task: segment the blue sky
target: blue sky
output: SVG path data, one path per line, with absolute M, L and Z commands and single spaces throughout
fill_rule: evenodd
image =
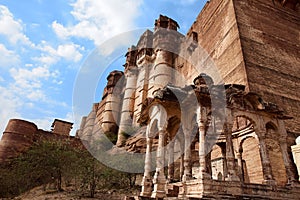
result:
M 74 122 L 72 100 L 75 81 L 78 73 L 88 57 L 94 49 L 109 39 L 122 33 L 140 28 L 153 28 L 154 20 L 161 14 L 166 15 L 176 20 L 181 27 L 179 31 L 185 34 L 196 18 L 206 1 L 202 0 L 115 0 L 54 0 L 50 1 L 42 0 L 0 0 L 0 130 L 0 137 L 10 118 L 20 118 L 34 122 L 42 129 L 49 130 L 54 117 Z M 95 94 L 94 103 L 100 100 L 105 80 L 101 80 Z M 111 69 L 122 69 L 120 60 L 111 65 Z M 96 67 L 103 67 L 99 62 Z

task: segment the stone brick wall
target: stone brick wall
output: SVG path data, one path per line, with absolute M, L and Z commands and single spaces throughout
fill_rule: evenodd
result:
M 187 34 L 189 36 L 194 32 L 198 32 L 198 42 L 202 48 L 204 48 L 212 58 L 219 69 L 219 73 L 224 79 L 225 83 L 231 83 L 242 84 L 247 86 L 247 80 L 243 55 L 237 23 L 233 3 L 231 0 L 220 1 L 218 0 L 213 0 L 208 2 L 199 15 Z
M 210 0 L 203 9 L 190 29 L 187 35 L 191 37 L 193 32 L 198 33 L 198 42 L 208 53 L 212 58 L 219 69 L 219 72 L 224 79 L 225 83 L 233 83 L 246 85 L 246 89 L 263 95 L 266 100 L 277 104 L 295 118 L 286 122 L 287 130 L 300 135 L 300 94 L 298 91 L 300 87 L 300 59 L 299 55 L 300 49 L 299 43 L 300 11 L 299 6 L 294 10 L 287 5 L 283 6 L 278 1 L 264 0 Z M 185 73 L 189 73 L 189 66 L 185 67 L 181 70 Z
M 248 138 L 244 141 L 242 146 L 243 150 L 242 157 L 245 162 L 244 174 L 245 174 L 244 178 L 246 183 L 256 183 L 261 184 L 263 181 L 263 175 L 261 161 L 258 142 L 255 138 L 251 137 L 249 138 Z
M 15 157 L 15 156 L 29 148 L 33 143 L 34 141 L 34 136 L 38 131 L 38 129 L 36 125 L 30 122 L 29 122 L 22 120 L 16 119 L 12 119 L 10 120 L 9 120 L 8 124 L 4 132 L 0 142 L 0 162 L 1 162 L 7 159 Z
M 0 163 L 10 159 L 16 157 L 20 154 L 28 150 L 35 142 L 39 142 L 45 140 L 49 141 L 50 140 L 55 140 L 60 141 L 58 140 L 66 141 L 68 140 L 72 146 L 80 148 L 85 149 L 82 141 L 78 138 L 64 134 L 60 133 L 56 133 L 39 129 L 34 123 L 23 120 L 17 119 L 10 119 L 7 126 L 0 141 Z
M 237 21 L 246 69 L 247 77 L 250 90 L 262 94 L 266 100 L 276 103 L 295 118 L 292 120 L 288 120 L 286 124 L 289 131 L 300 133 L 300 93 L 298 92 L 300 87 L 300 55 L 299 57 L 300 47 L 299 45 L 300 41 L 299 33 L 300 21 L 300 10 L 295 10 L 285 7 L 278 3 L 273 4 L 272 1 L 260 0 L 246 0 L 248 1 L 233 0 Z

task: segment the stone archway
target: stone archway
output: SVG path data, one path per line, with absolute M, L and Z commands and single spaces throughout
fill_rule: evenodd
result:
M 226 144 L 224 143 L 218 143 L 220 144 L 216 144 L 212 147 L 211 156 L 211 171 L 212 179 L 221 181 L 224 180 L 225 180 L 227 168 L 226 161 Z
M 261 184 L 263 181 L 263 170 L 262 166 L 260 153 L 259 148 L 259 142 L 255 137 L 249 136 L 251 137 L 246 137 L 241 143 L 240 145 L 241 155 L 243 163 L 243 174 L 244 182 L 247 183 L 254 183 Z

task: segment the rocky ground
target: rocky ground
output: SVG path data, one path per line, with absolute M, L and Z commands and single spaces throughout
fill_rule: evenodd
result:
M 80 200 L 92 200 L 96 199 L 107 200 L 123 200 L 127 196 L 137 195 L 140 191 L 136 189 L 130 190 L 118 190 L 120 191 L 113 190 L 101 191 L 97 191 L 95 195 L 95 198 L 90 198 L 87 193 L 83 193 L 81 192 L 75 191 L 69 188 L 64 191 L 60 192 L 58 192 L 54 190 L 47 190 L 45 191 L 42 186 L 33 189 L 17 197 L 9 199 L 0 199 L 3 200 Z

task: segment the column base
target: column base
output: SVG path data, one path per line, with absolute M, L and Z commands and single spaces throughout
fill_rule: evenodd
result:
M 154 189 L 152 193 L 151 198 L 155 198 L 155 199 L 159 198 L 163 198 L 166 197 L 166 183 L 156 183 L 158 184 L 154 184 Z
M 140 196 L 145 197 L 151 197 L 152 191 L 152 181 L 151 177 L 143 177 L 142 184 L 141 182 L 142 188 L 140 195 Z
M 276 184 L 277 186 L 277 182 L 274 180 L 263 180 L 262 184 L 275 186 Z
M 300 188 L 300 181 L 295 180 L 291 180 L 287 182 L 286 186 L 289 187 L 295 187 Z
M 211 179 L 211 175 L 205 172 L 199 172 L 198 177 L 196 178 L 201 179 Z
M 164 191 L 154 191 L 151 196 L 151 198 L 158 199 L 162 199 L 166 197 L 166 192 Z
M 166 183 L 167 183 L 166 179 L 164 175 L 158 171 L 157 171 L 154 177 L 153 181 L 154 185 L 154 189 L 152 193 L 151 198 L 162 198 L 166 197 Z
M 185 182 L 192 179 L 192 176 L 190 175 L 183 175 L 182 178 L 182 182 Z
M 239 176 L 231 174 L 228 174 L 226 178 L 225 176 L 225 181 L 240 181 L 240 180 Z

